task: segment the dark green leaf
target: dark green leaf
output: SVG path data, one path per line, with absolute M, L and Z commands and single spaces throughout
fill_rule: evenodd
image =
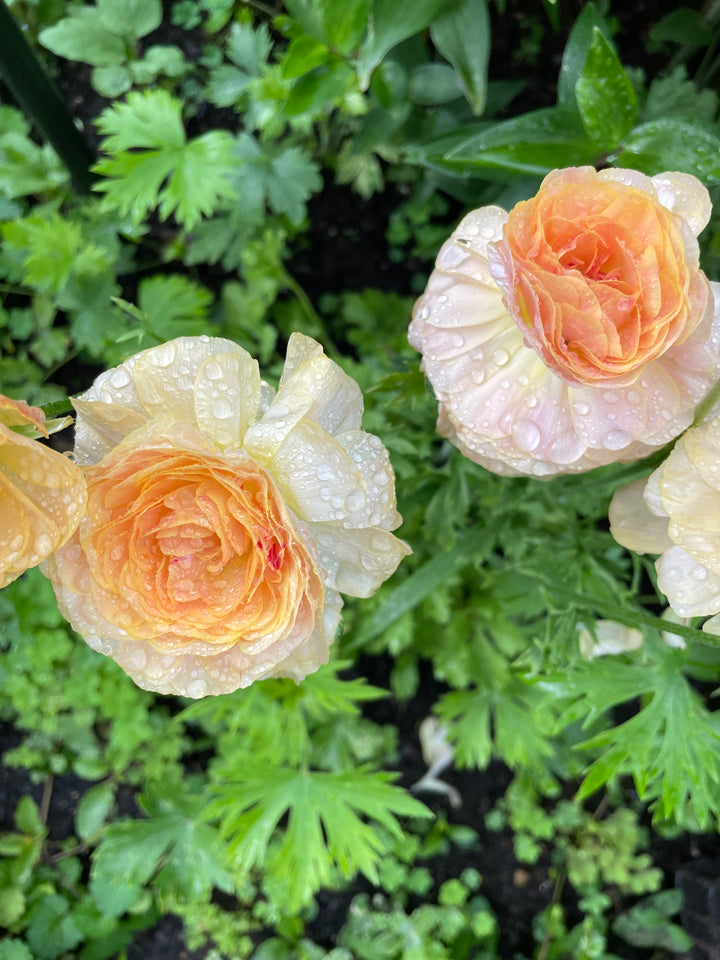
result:
M 490 24 L 486 0 L 464 0 L 431 25 L 431 36 L 434 44 L 443 57 L 449 61 L 457 72 L 465 95 L 475 115 L 481 115 L 485 107 L 487 87 L 487 77 L 490 46 Z
M 667 170 L 675 170 L 692 174 L 709 186 L 720 183 L 720 137 L 706 127 L 679 119 L 667 118 L 636 126 L 624 139 L 620 151 L 613 159 L 613 165 L 637 169 L 651 175 Z
M 575 90 L 577 102 L 583 124 L 588 135 L 600 151 L 607 152 L 613 150 L 632 126 L 637 112 L 637 100 L 631 84 L 616 54 L 599 29 L 595 27 L 593 31 L 593 40 L 583 69 L 576 83 Z
M 358 72 L 362 88 L 366 89 L 369 84 L 372 73 L 391 49 L 404 40 L 428 27 L 447 4 L 447 0 L 372 0 L 370 31 L 362 47 L 358 63 Z
M 558 105 L 574 111 L 576 107 L 575 87 L 586 63 L 588 54 L 593 42 L 595 29 L 599 29 L 608 42 L 610 37 L 606 23 L 599 13 L 594 3 L 590 2 L 585 4 L 570 33 L 563 55 L 561 68 L 558 81 Z

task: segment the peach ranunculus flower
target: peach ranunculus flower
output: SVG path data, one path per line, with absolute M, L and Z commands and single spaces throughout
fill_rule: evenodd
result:
M 48 435 L 43 410 L 0 395 L 0 589 L 10 583 L 27 569 L 37 565 L 53 551 L 66 543 L 76 529 L 85 508 L 86 492 L 84 478 L 80 469 L 68 458 L 11 428 L 29 428 L 28 433 Z
M 73 540 L 46 564 L 63 614 L 93 648 L 114 658 L 141 688 L 193 697 L 230 692 L 261 678 L 283 676 L 300 680 L 325 662 L 340 620 L 341 592 L 360 597 L 370 596 L 410 550 L 390 532 L 402 521 L 396 510 L 393 472 L 384 445 L 361 428 L 363 404 L 359 387 L 307 336 L 293 334 L 277 393 L 261 379 L 256 360 L 232 341 L 206 337 L 180 338 L 136 355 L 104 374 L 77 400 L 76 459 L 85 466 L 89 508 Z
M 544 476 L 584 471 L 607 463 L 639 459 L 672 440 L 691 424 L 694 409 L 720 375 L 720 284 L 710 284 L 699 267 L 698 235 L 709 220 L 711 207 L 707 189 L 690 174 L 664 173 L 651 178 L 632 170 L 582 167 L 554 171 L 545 178 L 537 195 L 507 211 L 491 205 L 468 214 L 441 249 L 425 293 L 416 303 L 409 340 L 422 355 L 423 368 L 439 401 L 438 430 L 472 460 L 499 474 Z
M 679 617 L 711 616 L 702 629 L 720 635 L 720 416 L 712 416 L 686 432 L 660 467 L 646 479 L 641 479 L 618 490 L 612 500 L 609 513 L 612 534 L 619 543 L 639 553 L 661 554 L 656 563 L 659 587 L 667 597 L 671 608 Z

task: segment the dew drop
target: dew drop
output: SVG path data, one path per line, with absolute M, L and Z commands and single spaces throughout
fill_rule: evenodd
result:
M 606 450 L 620 450 L 627 446 L 632 442 L 632 438 L 630 434 L 623 430 L 615 429 L 609 432 L 603 439 L 603 445 Z
M 329 464 L 325 463 L 321 463 L 316 467 L 315 472 L 316 476 L 318 480 L 323 481 L 329 479 L 332 475 L 332 469 Z
M 505 379 L 503 379 L 500 385 L 503 390 L 509 390 L 510 388 L 510 384 L 509 380 Z
M 206 680 L 202 678 L 197 678 L 189 683 L 187 687 L 187 696 L 194 699 L 202 698 L 207 693 L 208 685 Z
M 618 402 L 619 398 L 619 394 L 615 391 L 605 391 L 602 395 L 602 399 L 608 404 L 614 404 Z
M 519 449 L 528 453 L 534 451 L 540 444 L 542 437 L 541 433 L 536 424 L 529 420 L 525 419 L 519 419 L 513 424 L 512 431 L 513 438 Z
M 214 400 L 211 406 L 211 410 L 214 417 L 221 420 L 227 419 L 232 415 L 233 409 L 231 403 L 227 400 L 221 397 L 220 399 Z
M 452 343 L 455 348 L 462 348 L 465 343 L 465 338 L 459 334 L 455 334 L 452 338 Z
M 483 368 L 478 367 L 471 372 L 471 378 L 472 382 L 479 385 L 484 381 L 485 376 L 485 372 Z
M 494 227 L 488 226 L 483 226 L 480 231 L 481 236 L 485 239 L 491 239 L 496 236 Z
M 52 550 L 53 544 L 52 540 L 47 534 L 40 534 L 35 543 L 35 547 L 38 552 L 43 555 L 47 555 Z
M 352 511 L 356 511 L 362 509 L 366 503 L 366 497 L 362 490 L 357 489 L 348 494 L 347 499 L 347 506 Z
M 218 380 L 222 378 L 223 372 L 219 363 L 213 359 L 209 359 L 204 366 L 204 372 L 206 377 L 211 380 Z
M 589 403 L 585 401 L 578 401 L 573 404 L 573 408 L 576 413 L 581 416 L 585 416 L 589 413 L 591 408 Z
M 507 351 L 503 348 L 498 348 L 493 352 L 492 357 L 493 362 L 499 367 L 501 367 L 507 364 L 509 359 L 509 355 Z
M 635 406 L 640 405 L 642 399 L 640 394 L 635 390 L 630 390 L 627 395 L 627 400 L 630 405 Z
M 140 670 L 144 669 L 147 663 L 147 656 L 145 651 L 141 648 L 135 648 L 127 657 L 126 662 L 129 668 L 136 670 Z
M 119 389 L 127 386 L 130 382 L 130 377 L 126 371 L 121 367 L 113 372 L 109 379 L 109 383 L 114 387 Z

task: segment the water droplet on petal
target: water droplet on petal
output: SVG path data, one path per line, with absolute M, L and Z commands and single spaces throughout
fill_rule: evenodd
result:
M 512 436 L 519 449 L 525 452 L 532 452 L 539 446 L 542 436 L 540 431 L 536 424 L 529 420 L 525 419 L 519 419 L 514 424 L 512 428 Z
M 590 411 L 591 408 L 589 403 L 585 401 L 578 401 L 573 404 L 573 409 L 578 415 L 583 416 L 587 415 Z
M 640 405 L 642 399 L 640 394 L 636 390 L 632 390 L 628 392 L 626 399 L 631 406 L 636 406 Z
M 204 372 L 206 377 L 211 380 L 218 380 L 222 378 L 223 374 L 222 368 L 216 360 L 210 359 L 204 364 Z
M 503 348 L 498 348 L 493 352 L 492 357 L 493 362 L 499 367 L 506 365 L 509 359 L 509 355 L 507 351 Z
M 632 442 L 632 438 L 630 434 L 623 430 L 615 429 L 609 432 L 603 439 L 603 445 L 606 450 L 620 450 L 627 446 Z
M 360 510 L 366 503 L 366 497 L 362 490 L 357 489 L 348 494 L 347 499 L 347 506 L 352 511 Z
M 214 417 L 218 419 L 227 419 L 232 415 L 233 409 L 229 401 L 222 398 L 214 401 L 211 406 L 211 410 Z
M 187 687 L 187 694 L 190 698 L 197 699 L 201 698 L 206 694 L 208 687 L 207 681 L 202 678 L 197 678 L 189 683 Z

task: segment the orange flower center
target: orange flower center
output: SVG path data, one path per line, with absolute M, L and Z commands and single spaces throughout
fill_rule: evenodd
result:
M 264 646 L 278 639 L 299 616 L 322 609 L 323 588 L 315 565 L 299 536 L 270 475 L 244 454 L 235 462 L 182 450 L 143 448 L 126 451 L 119 448 L 87 472 L 89 495 L 88 519 L 82 527 L 80 539 L 88 558 L 93 596 L 101 615 L 137 639 L 144 639 L 175 653 L 193 641 L 225 648 L 239 642 Z
M 688 291 L 695 273 L 686 262 L 685 242 L 671 213 L 644 191 L 615 181 L 602 181 L 593 174 L 566 182 L 562 177 L 548 178 L 534 199 L 519 204 L 511 211 L 505 229 L 506 254 L 511 262 L 511 290 L 505 290 L 509 307 L 529 342 L 560 375 L 572 382 L 588 384 L 627 377 L 689 334 L 701 316 L 690 318 Z

